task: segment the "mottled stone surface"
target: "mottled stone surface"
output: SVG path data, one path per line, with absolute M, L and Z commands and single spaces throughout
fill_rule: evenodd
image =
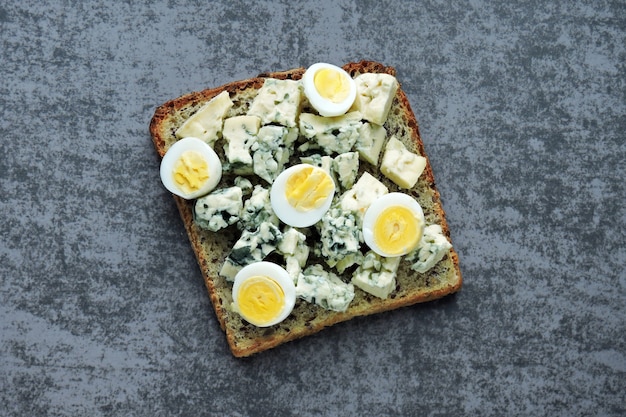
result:
M 0 12 L 0 416 L 164 416 L 483 415 L 617 416 L 626 414 L 626 167 L 626 4 L 622 1 L 379 1 L 185 2 L 35 1 L 2 1 Z M 274 70 L 327 61 L 339 64 L 369 58 L 394 66 L 416 113 L 443 199 L 465 279 L 462 293 L 447 299 L 344 324 L 246 360 L 233 359 L 218 326 L 173 201 L 160 184 L 157 159 L 148 134 L 148 123 L 156 106 L 183 93 Z

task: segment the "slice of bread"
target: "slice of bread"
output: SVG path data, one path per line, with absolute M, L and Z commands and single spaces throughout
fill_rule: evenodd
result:
M 292 314 L 280 324 L 266 328 L 259 328 L 247 323 L 231 308 L 232 299 L 231 292 L 232 284 L 218 274 L 235 241 L 239 238 L 240 232 L 232 226 L 217 233 L 209 232 L 198 227 L 193 221 L 193 202 L 174 196 L 178 208 L 200 267 L 215 313 L 234 356 L 244 357 L 272 348 L 289 341 L 318 332 L 324 328 L 357 316 L 363 316 L 395 309 L 440 298 L 460 290 L 462 278 L 457 254 L 453 247 L 445 257 L 425 273 L 418 273 L 412 270 L 408 262 L 401 262 L 396 277 L 396 289 L 385 299 L 380 299 L 355 287 L 355 296 L 346 312 L 331 311 L 302 300 L 298 300 Z M 222 86 L 188 94 L 170 101 L 157 108 L 150 124 L 150 131 L 156 151 L 162 158 L 167 150 L 177 139 L 175 135 L 176 130 L 207 101 L 224 91 L 228 92 L 234 104 L 225 117 L 246 114 L 251 103 L 266 78 L 299 80 L 305 72 L 304 67 L 281 72 L 263 73 L 254 78 L 230 83 Z M 427 223 L 440 225 L 445 236 L 450 240 L 450 234 L 430 163 L 425 153 L 416 120 L 406 95 L 399 86 L 385 125 L 388 138 L 392 135 L 401 140 L 410 151 L 427 158 L 426 167 L 415 186 L 409 190 L 401 190 L 374 167 L 366 163 L 360 163 L 360 172 L 367 170 L 392 191 L 400 191 L 412 195 L 422 206 Z M 376 62 L 364 61 L 346 64 L 343 68 L 354 77 L 364 73 L 385 73 L 395 76 L 395 69 Z M 350 282 L 351 272 L 341 278 L 346 282 Z M 228 180 L 227 176 L 221 179 L 225 187 Z

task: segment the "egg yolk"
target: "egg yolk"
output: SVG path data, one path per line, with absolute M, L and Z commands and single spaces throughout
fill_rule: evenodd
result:
M 254 324 L 258 325 L 262 325 L 269 322 L 278 316 L 282 310 L 285 303 L 285 297 L 282 287 L 270 277 L 260 275 L 248 278 L 240 286 L 237 298 L 240 312 L 244 318 Z
M 383 210 L 376 220 L 373 228 L 374 240 L 381 250 L 390 255 L 401 255 L 415 248 L 419 242 L 420 221 L 415 216 L 411 210 L 403 206 L 392 206 Z
M 288 178 L 285 187 L 285 196 L 290 205 L 300 211 L 309 211 L 321 207 L 333 190 L 333 182 L 330 176 L 323 170 L 312 166 L 302 168 Z
M 175 182 L 183 192 L 188 193 L 196 191 L 202 187 L 209 177 L 208 163 L 202 156 L 201 154 L 195 151 L 187 151 L 182 153 L 182 154 L 175 164 L 173 172 L 173 177 Z
M 350 89 L 349 83 L 344 74 L 341 73 L 333 69 L 325 68 L 316 72 L 313 79 L 315 87 L 318 92 L 322 97 L 331 101 L 334 103 L 339 103 L 345 100 L 348 96 Z

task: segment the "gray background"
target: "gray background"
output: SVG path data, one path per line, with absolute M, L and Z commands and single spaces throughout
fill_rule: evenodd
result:
M 622 1 L 379 1 L 185 2 L 37 1 L 2 1 L 0 12 L 0 416 L 161 416 L 484 415 L 617 416 L 626 414 L 626 271 L 626 168 L 626 4 Z M 159 181 L 157 156 L 148 135 L 148 123 L 157 105 L 182 94 L 267 72 L 325 61 L 340 64 L 365 58 L 393 65 L 414 109 L 444 203 L 466 283 L 458 296 L 347 323 L 245 360 L 232 358 L 219 328 L 173 201 Z

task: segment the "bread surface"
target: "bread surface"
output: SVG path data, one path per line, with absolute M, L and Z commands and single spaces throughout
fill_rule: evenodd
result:
M 396 288 L 387 299 L 380 299 L 355 287 L 355 297 L 346 312 L 329 311 L 303 300 L 298 300 L 292 314 L 280 324 L 267 328 L 259 328 L 247 323 L 229 307 L 232 302 L 231 290 L 232 284 L 218 274 L 232 246 L 241 234 L 234 226 L 215 234 L 200 228 L 193 222 L 193 203 L 173 195 L 194 251 L 217 318 L 234 356 L 244 357 L 272 348 L 289 341 L 319 332 L 324 328 L 357 316 L 370 315 L 440 298 L 458 291 L 463 286 L 458 256 L 453 247 L 441 261 L 426 273 L 418 273 L 412 270 L 407 262 L 401 262 L 396 279 Z M 234 104 L 225 117 L 245 114 L 250 104 L 266 78 L 290 79 L 299 80 L 306 69 L 299 68 L 290 70 L 260 74 L 256 77 L 187 94 L 167 102 L 157 108 L 150 124 L 150 132 L 156 150 L 161 158 L 170 146 L 177 140 L 175 133 L 179 126 L 209 100 L 223 91 L 227 90 Z M 423 208 L 427 224 L 439 224 L 449 241 L 450 234 L 430 163 L 420 136 L 418 124 L 399 80 L 400 84 L 386 122 L 387 137 L 394 135 L 403 142 L 408 149 L 426 158 L 426 167 L 415 186 L 409 190 L 401 190 L 377 170 L 365 163 L 361 164 L 360 172 L 366 170 L 386 185 L 390 191 L 402 191 L 414 196 Z M 373 61 L 362 61 L 346 64 L 343 68 L 353 76 L 369 72 L 396 75 L 395 69 Z M 350 273 L 343 277 L 347 283 L 350 279 Z

